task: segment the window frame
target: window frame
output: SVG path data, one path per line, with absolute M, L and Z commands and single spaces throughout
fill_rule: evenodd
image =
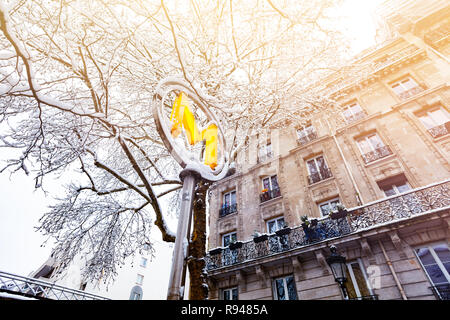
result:
M 356 263 L 358 264 L 363 276 L 365 283 L 370 294 L 370 295 L 374 295 L 374 291 L 370 284 L 370 282 L 367 276 L 366 270 L 364 265 L 361 259 L 357 257 L 357 259 L 346 262 L 346 266 L 351 279 L 347 279 L 347 281 L 351 280 L 354 289 L 358 299 L 359 300 L 363 297 L 362 295 L 352 267 L 352 264 Z M 347 295 L 346 300 L 350 299 Z
M 450 274 L 446 269 L 438 255 L 435 252 L 433 246 L 441 245 L 442 244 L 446 246 L 449 251 L 450 249 L 450 245 L 446 242 L 434 242 L 426 244 L 417 246 L 414 247 L 414 253 L 429 281 L 432 285 L 432 286 L 436 286 L 440 284 L 435 284 L 432 279 L 429 275 L 425 267 L 417 253 L 417 250 L 420 249 L 427 248 L 431 254 L 431 255 L 446 279 L 448 284 L 450 285 Z
M 283 228 L 284 227 L 279 227 L 279 221 L 282 220 L 283 220 L 283 226 L 287 224 L 286 223 L 284 216 L 280 216 L 278 217 L 277 217 L 270 219 L 266 221 L 266 229 L 268 233 L 272 233 L 270 231 L 269 223 L 274 222 L 276 223 L 277 228 L 273 233 Z
M 142 286 L 143 284 L 144 279 L 144 275 L 140 274 L 137 274 L 136 283 L 137 284 Z
M 420 87 L 419 83 L 411 76 L 409 75 L 407 75 L 395 81 L 390 83 L 390 87 L 396 95 L 396 96 L 400 97 L 403 93 L 407 92 L 415 88 Z M 406 80 L 409 80 L 411 81 L 416 85 L 410 88 L 406 88 L 403 84 Z M 403 91 L 399 93 L 398 94 L 394 88 L 394 86 L 400 86 L 402 90 Z
M 276 281 L 282 279 L 283 281 L 283 287 L 285 292 L 285 296 L 288 298 L 284 301 L 288 301 L 291 300 L 289 296 L 289 292 L 286 279 L 289 277 L 292 277 L 292 281 L 294 288 L 296 296 L 296 300 L 298 300 L 298 293 L 294 274 L 288 274 L 290 275 L 286 275 L 279 277 L 273 278 L 272 281 L 272 291 L 274 300 L 281 301 L 278 297 L 278 294 L 276 285 Z
M 276 177 L 277 188 L 279 189 L 280 188 L 279 186 L 277 174 L 273 174 L 275 175 L 268 175 L 261 178 L 262 188 L 262 190 L 266 189 L 264 184 L 264 180 L 267 179 L 269 180 L 269 186 L 268 191 L 270 191 L 275 190 L 273 185 L 272 182 L 272 178 L 275 177 Z
M 234 242 L 231 240 L 231 236 L 234 235 L 235 235 L 236 242 L 237 240 L 237 233 L 236 231 L 232 231 L 224 234 L 222 234 L 222 239 L 221 244 L 222 242 L 222 247 L 226 247 L 230 244 L 226 245 L 225 244 L 225 237 L 230 236 L 230 243 Z
M 337 203 L 341 203 L 339 195 L 338 197 L 333 198 L 323 201 L 319 203 L 317 203 L 317 206 L 321 215 L 321 217 L 329 217 L 329 216 L 331 212 L 330 210 L 327 215 L 324 215 L 322 211 L 321 206 L 322 206 L 326 204 L 331 204 L 331 203 L 336 201 L 337 199 Z
M 319 155 L 306 160 L 306 166 L 309 177 L 310 176 L 314 174 L 319 174 L 320 180 L 318 181 L 321 181 L 327 179 L 323 177 L 322 174 L 321 169 L 330 170 L 326 159 L 324 155 L 322 154 Z M 323 162 L 325 166 L 324 168 L 320 168 L 318 164 L 317 159 L 319 158 L 321 157 L 323 158 Z M 310 169 L 309 163 L 310 161 L 314 161 L 314 165 L 317 171 L 315 172 L 311 172 Z
M 228 301 L 235 301 L 239 300 L 239 293 L 238 286 L 233 287 L 225 288 L 221 289 L 221 300 Z M 225 299 L 225 292 L 229 292 L 231 299 Z M 236 290 L 236 299 L 233 299 L 233 290 Z

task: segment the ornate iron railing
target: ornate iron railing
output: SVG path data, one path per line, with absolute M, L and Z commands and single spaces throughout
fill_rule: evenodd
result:
M 392 154 L 392 152 L 389 146 L 385 145 L 385 146 L 375 149 L 375 150 L 362 155 L 362 157 L 364 161 L 366 164 L 377 160 L 383 158 Z
M 222 206 L 220 210 L 219 211 L 219 217 L 223 217 L 230 214 L 237 212 L 237 204 L 231 204 L 233 205 L 226 206 Z
M 441 285 L 438 285 L 430 287 L 433 292 L 433 293 L 438 300 L 450 300 L 450 284 L 445 284 Z
M 318 182 L 328 178 L 332 177 L 332 173 L 330 169 L 328 168 L 321 168 L 319 172 L 313 173 L 308 176 L 308 180 L 309 184 L 317 183 Z
M 400 99 L 405 100 L 425 90 L 422 86 L 421 87 L 420 85 L 413 88 L 403 92 L 399 94 L 398 95 Z
M 274 188 L 272 189 L 267 191 L 260 194 L 260 202 L 262 203 L 267 201 L 281 196 L 281 192 L 279 188 Z
M 231 251 L 230 247 L 213 249 L 206 257 L 207 269 L 211 270 L 277 254 L 330 239 L 341 237 L 348 234 L 413 217 L 420 214 L 430 213 L 437 209 L 450 208 L 450 180 L 415 189 L 410 191 L 373 202 L 362 206 L 349 209 L 346 217 L 335 219 L 328 217 L 319 220 L 315 226 L 306 228 L 301 226 L 282 229 L 273 234 L 264 235 L 254 239 L 243 242 L 240 246 Z
M 367 295 L 369 296 L 364 296 L 352 298 L 347 299 L 349 300 L 378 300 L 378 295 Z
M 429 133 L 434 137 L 432 138 L 437 138 L 445 135 L 449 133 L 450 131 L 450 122 L 446 122 L 446 123 L 440 125 L 432 128 L 428 129 Z
M 367 114 L 363 111 L 361 111 L 354 114 L 345 116 L 346 123 L 348 124 L 359 120 L 365 117 L 366 115 Z
M 62 300 L 109 300 L 107 298 L 95 295 L 79 290 L 75 290 L 52 283 L 36 279 L 16 275 L 0 271 L 0 292 L 5 292 L 11 294 L 39 299 Z

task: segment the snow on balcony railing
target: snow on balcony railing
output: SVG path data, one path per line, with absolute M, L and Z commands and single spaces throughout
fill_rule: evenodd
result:
M 11 298 L 13 295 L 29 297 L 40 299 L 61 300 L 109 300 L 107 298 L 95 295 L 79 290 L 72 289 L 41 280 L 16 275 L 0 271 L 0 292 L 9 293 Z
M 281 229 L 275 233 L 260 237 L 244 242 L 234 250 L 229 247 L 212 249 L 206 257 L 206 264 L 209 271 L 277 254 L 334 238 L 338 238 L 353 233 L 408 219 L 418 215 L 431 214 L 437 211 L 450 208 L 450 179 L 442 182 L 411 190 L 401 194 L 378 200 L 365 205 L 348 209 L 347 217 L 335 219 L 328 217 L 318 220 L 314 227 L 299 227 Z

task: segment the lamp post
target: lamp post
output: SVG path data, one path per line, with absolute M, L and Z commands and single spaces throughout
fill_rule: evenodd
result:
M 330 248 L 331 254 L 326 260 L 332 271 L 336 282 L 339 284 L 345 298 L 349 297 L 348 296 L 347 291 L 345 285 L 346 280 L 347 282 L 346 273 L 346 258 L 343 256 L 337 253 L 337 249 L 333 244 Z

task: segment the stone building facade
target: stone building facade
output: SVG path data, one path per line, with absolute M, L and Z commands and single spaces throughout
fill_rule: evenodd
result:
M 323 93 L 337 101 L 338 115 L 325 112 L 315 115 L 308 124 L 301 126 L 292 123 L 281 129 L 269 129 L 266 135 L 251 137 L 249 147 L 237 156 L 235 173 L 212 186 L 209 207 L 209 253 L 207 257 L 210 299 L 341 299 L 345 298 L 368 299 L 448 299 L 450 278 L 449 228 L 450 224 L 450 93 L 449 89 L 450 71 L 449 59 L 450 49 L 450 7 L 446 1 L 400 1 L 400 8 L 381 7 L 386 10 L 384 21 L 392 36 L 381 44 L 360 54 L 353 62 L 359 71 L 342 78 L 335 74 L 325 79 L 326 87 Z M 344 297 L 326 261 L 331 244 L 347 259 L 347 283 L 348 297 Z M 333 214 L 339 204 L 346 206 L 346 216 L 339 218 Z

